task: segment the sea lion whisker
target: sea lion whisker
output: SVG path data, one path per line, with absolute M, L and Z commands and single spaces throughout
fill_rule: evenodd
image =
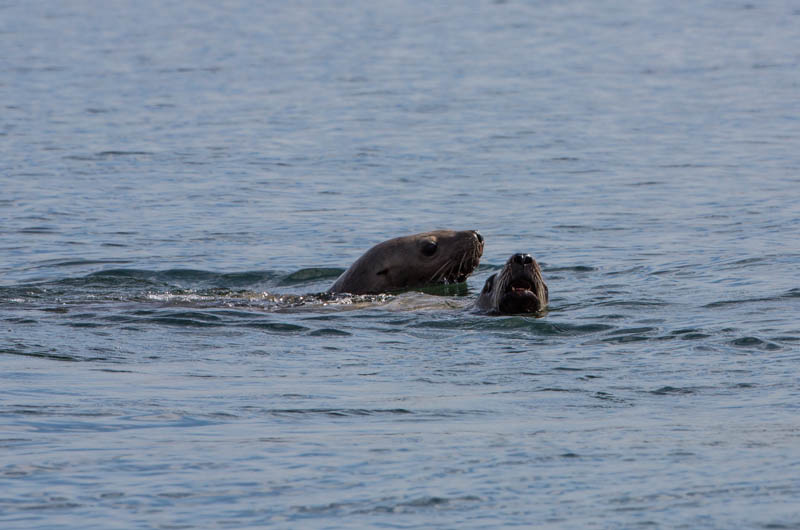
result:
M 464 268 L 467 262 L 467 259 L 469 256 L 465 254 L 462 258 L 462 260 L 460 261 L 458 269 L 456 273 L 456 277 L 459 278 L 462 276 Z
M 445 275 L 445 271 L 450 264 L 446 262 L 434 273 L 429 281 L 429 283 L 437 282 L 442 279 L 443 279 Z
M 448 270 L 447 279 L 449 281 L 457 281 L 460 274 L 461 268 L 463 262 L 463 258 Z

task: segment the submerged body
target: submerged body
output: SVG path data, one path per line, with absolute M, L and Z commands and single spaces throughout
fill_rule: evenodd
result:
M 514 254 L 509 258 L 501 271 L 489 277 L 482 290 L 476 303 L 476 308 L 489 313 L 504 314 L 536 313 L 544 310 L 548 302 L 549 296 L 548 288 L 543 279 L 539 265 L 530 254 Z
M 478 264 L 483 251 L 483 238 L 478 231 L 461 231 L 439 230 L 391 239 L 375 245 L 359 258 L 338 278 L 329 291 L 334 293 L 341 292 L 356 294 L 375 294 L 414 288 L 437 283 L 457 283 L 465 281 Z

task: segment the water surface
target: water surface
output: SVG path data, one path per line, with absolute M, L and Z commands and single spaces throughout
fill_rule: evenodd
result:
M 7 528 L 429 528 L 574 527 L 796 528 L 800 523 L 800 379 L 800 237 L 800 119 L 800 11 L 793 2 L 699 2 L 667 6 L 657 2 L 510 2 L 458 3 L 212 2 L 6 3 L 0 6 L 0 430 L 0 520 Z M 347 298 L 317 296 L 363 251 L 386 238 L 440 228 L 480 230 L 487 240 L 482 263 L 465 285 L 391 296 Z M 542 263 L 552 300 L 544 318 L 480 316 L 469 309 L 486 278 L 517 252 L 531 252 Z

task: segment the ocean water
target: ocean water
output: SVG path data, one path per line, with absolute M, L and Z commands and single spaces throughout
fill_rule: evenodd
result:
M 0 524 L 7 529 L 212 528 L 800 528 L 800 6 L 790 1 L 621 2 L 617 1 L 314 2 L 36 1 L 0 3 Z M 318 296 L 367 248 L 387 238 L 441 228 L 481 231 L 487 242 L 481 264 L 465 284 L 395 295 L 351 298 Z M 478 315 L 470 307 L 483 283 L 514 252 L 530 252 L 541 264 L 552 298 L 544 317 Z

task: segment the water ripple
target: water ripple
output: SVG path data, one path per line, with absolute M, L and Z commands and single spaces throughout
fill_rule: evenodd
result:
M 774 351 L 782 349 L 781 346 L 773 342 L 763 340 L 757 337 L 748 336 L 746 337 L 741 337 L 730 341 L 730 344 L 738 348 L 755 349 L 769 351 Z

